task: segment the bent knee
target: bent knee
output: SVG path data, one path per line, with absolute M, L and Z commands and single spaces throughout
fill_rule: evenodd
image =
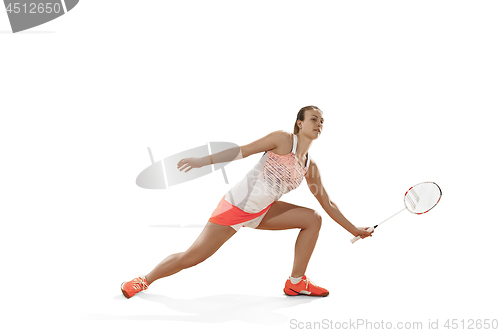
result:
M 312 217 L 310 221 L 310 226 L 318 230 L 321 228 L 322 222 L 322 217 L 319 212 L 318 212 L 314 210 L 313 213 Z

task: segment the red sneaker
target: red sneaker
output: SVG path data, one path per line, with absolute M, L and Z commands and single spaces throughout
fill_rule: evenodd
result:
M 318 286 L 308 278 L 304 275 L 299 283 L 293 284 L 290 279 L 291 278 L 287 279 L 284 290 L 285 295 L 294 296 L 301 294 L 311 296 L 319 296 L 324 297 L 328 295 L 329 291 L 326 289 Z
M 127 299 L 133 296 L 139 292 L 147 290 L 149 287 L 149 285 L 145 278 L 145 276 L 140 276 L 128 282 L 123 282 L 121 286 L 121 290 L 123 294 Z

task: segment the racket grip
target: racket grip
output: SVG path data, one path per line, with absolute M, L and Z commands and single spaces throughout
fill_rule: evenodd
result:
M 351 239 L 351 243 L 353 244 L 360 239 L 362 238 L 359 236 L 357 236 Z M 371 232 L 374 230 L 374 227 L 371 227 L 366 231 Z

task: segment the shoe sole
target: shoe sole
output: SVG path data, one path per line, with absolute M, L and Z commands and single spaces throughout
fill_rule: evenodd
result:
M 312 295 L 301 294 L 298 292 L 290 288 L 289 290 L 290 290 L 295 293 L 293 294 L 287 293 L 287 291 L 285 287 L 283 290 L 286 295 L 289 296 L 300 296 L 298 295 L 306 296 L 323 297 L 325 297 L 329 295 L 329 292 L 324 293 L 319 295 L 315 295 L 311 294 Z

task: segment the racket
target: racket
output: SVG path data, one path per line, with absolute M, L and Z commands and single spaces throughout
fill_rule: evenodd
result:
M 418 215 L 426 213 L 436 206 L 440 200 L 442 195 L 442 192 L 440 188 L 436 183 L 432 182 L 423 182 L 412 187 L 405 193 L 404 200 L 405 208 L 383 221 L 367 230 L 368 232 L 372 231 L 383 223 L 405 210 Z M 360 239 L 360 235 L 351 239 L 351 242 L 354 243 Z

